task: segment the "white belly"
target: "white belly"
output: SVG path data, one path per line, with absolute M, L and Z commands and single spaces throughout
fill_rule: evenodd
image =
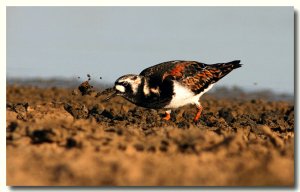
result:
M 174 81 L 174 94 L 171 101 L 165 108 L 169 108 L 169 109 L 181 107 L 190 104 L 194 104 L 198 105 L 199 104 L 199 100 L 202 95 L 213 87 L 214 84 L 212 84 L 201 93 L 196 95 L 189 89 L 179 84 L 178 82 Z

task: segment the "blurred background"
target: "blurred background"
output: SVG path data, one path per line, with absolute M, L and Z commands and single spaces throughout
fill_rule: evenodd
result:
M 217 85 L 230 87 L 237 86 L 248 91 L 262 90 L 266 89 L 279 93 L 294 94 L 294 12 L 293 7 L 7 7 L 7 78 L 9 83 L 19 79 L 74 79 L 87 79 L 86 75 L 90 73 L 92 80 L 106 84 L 111 84 L 120 76 L 127 74 L 138 74 L 145 68 L 161 62 L 172 60 L 194 60 L 210 64 L 235 60 L 239 59 L 244 65 L 220 81 Z

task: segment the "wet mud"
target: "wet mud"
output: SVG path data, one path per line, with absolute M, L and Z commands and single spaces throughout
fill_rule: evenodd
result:
M 7 161 L 7 185 L 20 186 L 46 185 L 65 186 L 204 186 L 294 186 L 294 103 L 290 101 L 271 101 L 267 99 L 252 99 L 244 95 L 243 99 L 235 97 L 222 98 L 220 95 L 206 94 L 201 99 L 204 110 L 199 122 L 194 124 L 193 118 L 197 110 L 192 106 L 186 106 L 172 112 L 171 121 L 163 121 L 164 110 L 154 110 L 138 107 L 122 98 L 116 97 L 107 102 L 102 101 L 108 94 L 94 91 L 92 86 L 86 81 L 75 90 L 64 88 L 41 88 L 30 86 L 7 86 L 6 123 Z

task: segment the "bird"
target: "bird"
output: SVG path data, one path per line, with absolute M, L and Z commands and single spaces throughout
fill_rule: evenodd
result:
M 133 74 L 129 74 L 121 76 L 115 81 L 114 86 L 111 90 L 112 93 L 104 100 L 107 101 L 116 96 L 121 96 L 134 104 L 145 108 L 156 109 L 165 109 L 165 113 L 164 120 L 170 120 L 171 116 L 171 111 L 180 107 L 191 104 L 196 106 L 197 112 L 193 120 L 197 123 L 201 115 L 203 108 L 200 102 L 200 97 L 214 86 L 214 84 L 228 74 L 234 69 L 241 67 L 240 60 L 236 60 L 224 63 L 207 64 L 196 61 L 174 60 L 161 63 L 144 69 L 139 75 Z

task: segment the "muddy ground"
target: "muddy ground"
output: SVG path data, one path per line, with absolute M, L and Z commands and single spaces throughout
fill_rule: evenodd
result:
M 108 102 L 102 102 L 103 96 L 95 97 L 95 94 L 80 94 L 80 91 L 66 88 L 41 88 L 30 86 L 24 86 L 8 85 L 7 90 L 6 122 L 7 160 L 7 185 L 16 186 L 48 185 L 63 186 L 179 186 L 294 186 L 294 101 L 279 101 L 249 97 L 245 94 L 241 96 L 223 97 L 219 94 L 207 94 L 201 99 L 204 110 L 200 121 L 196 124 L 192 121 L 197 109 L 191 106 L 186 106 L 175 111 L 170 122 L 162 120 L 163 110 L 156 111 L 138 107 L 119 97 L 115 98 Z

